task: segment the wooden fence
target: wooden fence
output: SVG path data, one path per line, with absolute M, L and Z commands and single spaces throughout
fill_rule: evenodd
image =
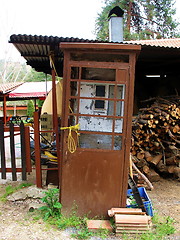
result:
M 1 162 L 1 166 L 0 170 L 2 179 L 7 179 L 7 173 L 12 173 L 12 179 L 13 181 L 17 181 L 17 173 L 20 172 L 22 173 L 22 180 L 27 180 L 27 173 L 32 171 L 31 161 L 30 150 L 30 132 L 29 127 L 24 125 L 24 123 L 20 123 L 20 126 L 17 126 L 12 123 L 9 124 L 9 126 L 4 126 L 3 122 L 0 122 L 0 150 Z M 16 155 L 15 148 L 15 136 L 18 136 L 16 135 L 20 135 L 20 139 L 21 159 L 21 167 L 17 167 Z M 10 158 L 11 167 L 7 167 L 7 160 L 9 161 L 10 160 L 6 158 L 6 153 L 5 138 L 10 138 L 9 144 L 10 150 Z M 4 133 L 8 133 L 7 137 Z

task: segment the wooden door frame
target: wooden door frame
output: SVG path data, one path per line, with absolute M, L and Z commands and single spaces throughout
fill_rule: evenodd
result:
M 124 115 L 124 119 L 127 123 L 126 125 L 125 123 L 124 136 L 124 165 L 123 177 L 124 183 L 122 188 L 122 192 L 126 192 L 127 188 L 127 184 L 128 178 L 126 177 L 128 174 L 130 149 L 131 129 L 131 125 L 132 127 L 131 121 L 126 121 L 132 118 L 133 104 L 134 79 L 135 68 L 135 64 L 138 50 L 139 52 L 140 48 L 138 45 L 134 46 L 124 45 L 122 46 L 115 44 L 104 45 L 94 44 L 81 44 L 61 43 L 61 47 L 64 51 L 64 64 L 63 95 L 63 99 L 62 122 L 62 126 L 66 126 L 68 122 L 68 103 L 70 87 L 70 81 L 68 76 L 68 72 L 71 65 L 72 61 L 70 63 L 70 51 L 80 51 L 80 49 L 85 47 L 84 51 L 97 51 L 99 48 L 101 53 L 105 50 L 112 51 L 110 50 L 115 50 L 121 54 L 121 52 L 129 55 L 129 64 L 112 63 L 112 66 L 116 65 L 120 68 L 121 64 L 123 69 L 126 65 L 129 69 L 129 79 L 127 83 L 127 92 L 130 92 L 127 94 L 126 105 L 129 106 L 124 108 L 127 109 L 127 113 Z M 63 171 L 63 164 L 65 152 L 64 145 L 63 138 L 64 140 L 67 134 L 68 133 L 62 132 L 61 150 L 61 166 L 60 171 Z M 75 62 L 79 66 L 85 63 L 87 64 L 87 60 L 86 62 Z M 126 196 L 124 193 L 123 203 L 125 206 L 126 200 Z M 61 176 L 60 181 L 60 187 L 63 180 Z M 94 65 L 93 63 L 89 62 L 88 63 L 89 66 Z M 102 63 L 99 64 L 102 68 Z M 111 63 L 108 63 L 110 67 Z M 75 50 L 75 48 L 78 49 L 79 50 Z M 62 176 L 62 173 L 59 175 Z M 98 66 L 97 62 L 96 66 Z M 60 199 L 61 201 L 61 194 Z

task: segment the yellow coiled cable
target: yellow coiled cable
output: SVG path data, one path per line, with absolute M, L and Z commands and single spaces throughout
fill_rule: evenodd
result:
M 77 135 L 77 141 L 78 143 L 78 138 L 80 134 L 78 132 L 79 128 L 79 124 L 76 125 L 68 127 L 62 127 L 59 129 L 64 130 L 69 130 L 68 139 L 68 149 L 70 153 L 74 153 L 76 151 L 77 147 L 76 141 L 75 140 L 72 135 L 72 131 L 74 131 Z

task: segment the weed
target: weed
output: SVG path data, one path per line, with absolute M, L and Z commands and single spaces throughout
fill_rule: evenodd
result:
M 54 217 L 59 218 L 61 217 L 61 210 L 62 206 L 60 202 L 59 201 L 59 189 L 49 189 L 49 190 L 45 192 L 45 195 L 42 199 L 41 198 L 42 202 L 46 203 L 46 206 L 43 206 L 38 209 L 41 210 L 44 215 L 44 217 L 43 217 L 45 221 L 50 217 Z
M 93 232 L 89 232 L 87 228 L 85 228 L 80 230 L 76 233 L 71 235 L 73 237 L 79 239 L 87 239 L 92 236 L 93 236 Z
M 161 240 L 165 239 L 165 237 L 169 235 L 174 233 L 175 231 L 175 227 L 174 229 L 173 224 L 174 220 L 172 218 L 168 217 L 160 217 L 159 215 L 155 214 L 156 215 L 152 218 L 153 226 L 152 230 L 142 234 L 137 234 L 133 235 L 133 236 L 126 233 L 122 234 L 122 239 L 125 240 L 129 239 L 146 240 Z

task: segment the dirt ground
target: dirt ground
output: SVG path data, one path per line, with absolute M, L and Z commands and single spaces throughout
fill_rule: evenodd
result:
M 29 199 L 23 202 L 22 201 L 18 203 L 6 202 L 7 203 L 0 202 L 0 228 L 1 226 L 0 235 L 0 239 L 3 240 L 54 240 L 66 240 L 70 239 L 71 230 L 67 230 L 63 231 L 56 229 L 55 227 L 49 226 L 41 220 L 33 220 L 33 216 L 32 213 L 28 212 L 28 201 L 33 201 Z M 172 217 L 175 221 L 174 225 L 177 230 L 176 234 L 167 239 L 180 239 L 180 182 L 176 180 L 168 179 L 161 179 L 159 182 L 153 183 L 154 187 L 154 191 L 147 191 L 148 195 L 152 201 L 154 212 L 158 212 L 159 215 L 168 216 Z M 16 185 L 21 182 L 15 182 L 4 180 L 0 180 L 0 197 L 5 191 L 5 187 L 9 185 Z M 115 239 L 121 239 L 120 237 L 118 238 L 112 238 Z M 100 239 L 98 238 L 92 238 L 95 239 Z

